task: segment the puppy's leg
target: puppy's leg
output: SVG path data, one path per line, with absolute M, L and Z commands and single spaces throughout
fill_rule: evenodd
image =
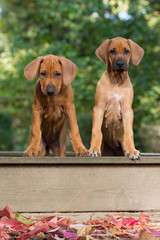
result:
M 39 147 L 41 139 L 41 109 L 39 108 L 35 105 L 33 105 L 32 108 L 32 125 L 31 132 L 30 143 L 27 149 L 24 153 L 24 156 L 37 156 L 38 154 Z
M 69 129 L 69 133 L 70 139 L 73 147 L 74 153 L 75 151 L 76 156 L 83 156 L 87 155 L 87 150 L 84 146 L 81 139 L 78 126 L 76 117 L 76 113 L 74 104 L 71 104 L 71 105 L 65 108 L 66 119 L 68 124 Z
M 102 130 L 101 132 L 102 123 L 104 115 L 104 110 L 103 108 L 98 106 L 94 106 L 93 111 L 93 124 L 92 131 L 91 146 L 89 150 L 89 155 L 92 156 L 96 156 L 96 157 L 101 155 L 101 151 L 102 137 Z
M 66 155 L 66 129 L 64 125 L 63 126 L 61 130 L 57 139 L 51 144 L 50 143 L 50 147 L 52 151 L 54 156 L 56 156 L 65 157 Z
M 41 141 L 39 146 L 38 155 L 39 156 L 49 156 L 49 153 L 48 148 L 46 143 L 44 142 L 43 137 L 41 137 Z
M 64 124 L 60 133 L 59 138 L 60 151 L 60 155 L 58 156 L 63 156 L 61 157 L 66 156 L 66 137 L 67 135 L 65 126 Z
M 122 143 L 122 146 L 125 156 L 129 156 L 132 159 L 138 159 L 140 157 L 140 153 L 139 151 L 135 149 L 133 137 L 133 110 L 131 108 L 127 108 L 122 114 L 122 116 L 124 127 L 124 138 Z

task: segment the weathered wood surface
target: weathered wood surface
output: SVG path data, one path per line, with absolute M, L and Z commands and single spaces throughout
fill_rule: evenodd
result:
M 0 157 L 22 157 L 23 156 L 23 152 L 21 151 L 0 151 Z M 75 156 L 74 152 L 67 152 L 67 156 Z M 50 154 L 51 156 L 53 155 L 51 154 Z
M 0 157 L 10 157 L 8 156 L 13 157 L 23 157 L 23 152 L 21 151 L 0 151 Z M 154 156 L 152 157 L 160 156 L 160 153 L 141 153 L 141 156 L 145 156 L 149 157 Z M 67 157 L 75 157 L 75 156 L 74 152 L 67 152 Z M 49 155 L 52 156 L 52 154 Z
M 76 211 L 82 212 L 106 211 L 160 211 L 160 154 L 155 156 L 142 156 L 140 161 L 132 161 L 124 157 L 106 157 L 92 158 L 88 157 L 84 158 L 77 157 L 55 158 L 50 157 L 32 158 L 27 158 L 20 155 L 16 157 L 8 156 L 1 154 L 0 159 L 0 207 L 2 208 L 8 205 L 16 211 L 23 212 L 54 212 L 61 209 L 65 212 Z M 80 194 L 73 200 L 78 192 Z M 72 200 L 71 204 L 67 204 Z
M 155 165 L 160 164 L 160 154 L 155 154 L 151 153 L 147 154 L 142 154 L 141 158 L 138 160 L 131 160 L 127 157 L 75 157 L 73 153 L 71 153 L 71 152 L 67 154 L 67 157 L 51 157 L 53 156 L 45 157 L 23 157 L 23 153 L 21 152 L 0 152 L 0 165 L 17 165 L 21 164 L 26 165 L 55 165 L 96 165 L 110 165 L 108 164 L 115 165 L 144 165 L 150 164 Z
M 77 212 L 71 213 L 73 212 L 61 213 L 52 212 L 54 213 L 22 213 L 23 216 L 30 218 L 30 217 L 38 219 L 49 216 L 56 216 L 66 218 L 71 218 L 73 222 L 86 222 L 91 219 L 96 219 L 103 220 L 107 218 L 112 218 L 112 214 L 118 215 L 124 217 L 130 217 L 134 218 L 138 220 L 140 215 L 140 212 L 108 212 L 104 211 L 106 212 Z M 149 216 L 150 220 L 153 222 L 160 222 L 160 212 L 156 212 L 148 211 L 150 212 L 145 211 L 145 214 Z

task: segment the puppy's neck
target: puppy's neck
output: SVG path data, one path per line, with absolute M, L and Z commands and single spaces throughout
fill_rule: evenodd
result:
M 128 71 L 113 71 L 111 67 L 109 65 L 107 70 L 109 77 L 111 83 L 114 84 L 122 85 L 128 78 Z

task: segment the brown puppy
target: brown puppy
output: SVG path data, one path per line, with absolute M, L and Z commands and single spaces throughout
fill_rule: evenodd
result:
M 138 65 L 144 54 L 144 51 L 141 47 L 131 40 L 129 40 L 119 37 L 113 39 L 109 39 L 102 43 L 96 51 L 97 57 L 105 63 L 109 67 L 102 76 L 97 85 L 95 99 L 95 105 L 93 111 L 93 123 L 91 145 L 89 152 L 89 156 L 97 156 L 102 154 L 102 156 L 111 155 L 109 156 L 118 155 L 123 155 L 128 156 L 132 159 L 137 159 L 140 155 L 140 151 L 136 150 L 134 145 L 132 125 L 133 125 L 133 112 L 132 108 L 133 96 L 133 88 L 128 75 L 128 69 L 130 58 L 131 58 L 133 64 Z
M 43 57 L 41 56 L 34 60 L 25 67 L 24 73 L 26 77 L 30 81 L 34 79 L 37 74 L 40 74 L 36 84 L 34 94 L 34 102 L 32 108 L 32 125 L 30 143 L 27 149 L 24 153 L 25 156 L 42 156 L 49 155 L 50 148 L 55 156 L 66 156 L 66 130 L 64 124 L 66 118 L 69 128 L 69 132 L 70 138 L 75 154 L 82 156 L 87 154 L 87 150 L 82 143 L 80 136 L 78 127 L 76 117 L 75 107 L 73 103 L 73 94 L 71 84 L 76 74 L 77 68 L 75 64 L 69 60 L 63 57 L 59 57 L 54 55 L 48 55 Z

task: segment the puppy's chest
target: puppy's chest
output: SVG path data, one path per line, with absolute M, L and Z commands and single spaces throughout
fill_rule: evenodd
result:
M 113 91 L 108 91 L 107 96 L 105 110 L 104 118 L 106 119 L 108 125 L 113 124 L 111 123 L 116 122 L 121 121 L 122 117 L 122 104 L 124 96 L 123 93 L 117 91 L 111 90 Z
M 63 117 L 64 113 L 63 107 L 59 106 L 54 106 L 55 105 L 51 106 L 44 106 L 43 109 L 43 120 L 49 122 L 56 122 L 58 121 Z
M 109 101 L 113 101 L 117 103 L 118 105 L 120 102 L 123 98 L 123 93 L 119 93 L 114 91 L 109 91 L 107 95 L 107 103 Z

